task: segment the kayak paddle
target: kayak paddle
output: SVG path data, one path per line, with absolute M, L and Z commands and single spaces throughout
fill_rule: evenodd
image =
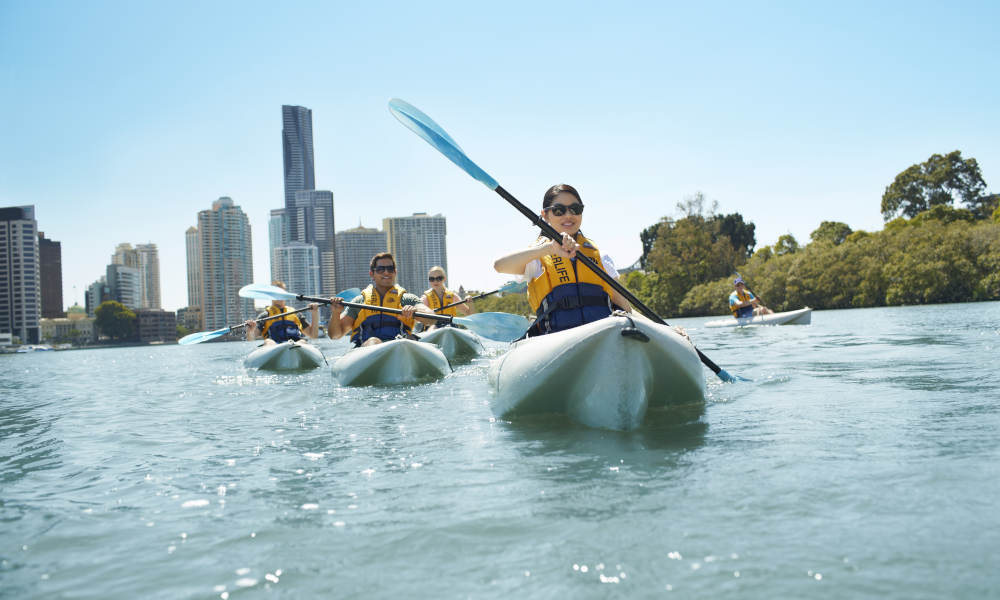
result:
M 492 340 L 509 342 L 520 337 L 530 324 L 524 316 L 496 312 L 478 313 L 462 317 L 419 312 L 415 316 L 432 320 L 463 325 L 477 334 Z M 279 287 L 265 284 L 250 284 L 240 289 L 239 295 L 246 298 L 308 301 L 320 303 L 331 304 L 330 300 L 326 298 L 304 296 L 287 291 Z M 401 309 L 343 301 L 342 306 L 365 309 L 393 314 L 401 314 Z
M 512 281 L 495 290 L 476 295 L 476 296 L 466 298 L 465 300 L 458 302 L 454 302 L 436 309 L 435 312 L 436 312 L 470 301 L 476 300 L 498 293 L 508 293 L 517 289 L 522 285 L 520 282 Z
M 561 235 L 537 214 L 519 201 L 502 187 L 490 175 L 468 158 L 462 149 L 434 120 L 412 105 L 400 99 L 391 99 L 389 103 L 389 110 L 397 120 L 424 140 L 472 177 L 494 191 L 541 229 L 544 235 L 554 240 L 561 239 Z M 662 318 L 645 305 L 622 285 L 586 256 L 578 252 L 576 258 L 624 297 L 643 314 L 651 320 L 662 325 L 668 325 Z M 726 382 L 734 382 L 738 379 L 731 375 L 712 361 L 695 347 L 699 359 L 721 379 Z
M 190 334 L 181 338 L 178 342 L 179 345 L 189 345 L 211 340 L 244 328 L 247 324 L 243 323 L 241 324 L 212 331 L 205 331 Z M 271 316 L 257 320 L 259 326 L 264 322 L 280 318 L 308 310 L 310 308 L 304 308 L 276 315 Z

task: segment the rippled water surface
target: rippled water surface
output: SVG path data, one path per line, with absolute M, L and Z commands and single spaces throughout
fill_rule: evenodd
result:
M 1000 491 L 1000 303 L 814 312 L 812 325 L 733 330 L 703 329 L 704 319 L 679 320 L 704 353 L 732 373 L 754 379 L 752 383 L 722 384 L 706 368 L 709 396 L 702 411 L 652 414 L 643 428 L 628 434 L 588 429 L 555 417 L 512 423 L 492 419 L 486 382 L 487 356 L 438 383 L 407 388 L 339 388 L 327 369 L 287 376 L 246 371 L 241 363 L 251 344 L 231 343 L 0 355 L 0 596 L 14 598 L 487 597 L 984 598 L 997 595 L 1000 534 L 996 509 Z M 322 342 L 328 358 L 345 352 L 346 344 Z

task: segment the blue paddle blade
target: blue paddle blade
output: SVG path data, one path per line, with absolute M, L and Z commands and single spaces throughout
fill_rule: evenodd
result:
M 178 342 L 179 345 L 186 345 L 195 344 L 217 338 L 227 334 L 230 330 L 228 327 L 216 330 L 199 332 L 190 334 L 181 338 Z
M 239 297 L 247 298 L 269 300 L 295 300 L 297 295 L 287 291 L 279 287 L 267 284 L 250 284 L 241 288 L 238 293 Z
M 521 337 L 530 325 L 529 320 L 522 316 L 499 312 L 474 313 L 465 317 L 454 317 L 453 322 L 465 326 L 482 337 L 497 341 L 509 342 Z
M 340 292 L 336 296 L 348 301 L 351 301 L 358 296 L 362 294 L 362 291 L 358 288 L 351 288 Z
M 471 176 L 493 191 L 499 186 L 498 182 L 467 157 L 465 153 L 451 137 L 432 119 L 414 106 L 400 99 L 392 99 L 389 103 L 389 110 L 399 122 L 423 139 Z

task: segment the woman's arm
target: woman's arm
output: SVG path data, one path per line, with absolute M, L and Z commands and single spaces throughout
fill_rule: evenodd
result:
M 557 255 L 567 258 L 573 258 L 579 246 L 575 240 L 566 233 L 562 233 L 562 242 L 554 240 L 509 254 L 496 260 L 494 264 L 495 270 L 500 273 L 519 275 L 523 275 L 526 267 L 530 262 L 548 255 Z

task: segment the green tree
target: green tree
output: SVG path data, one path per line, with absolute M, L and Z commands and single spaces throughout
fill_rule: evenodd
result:
M 136 314 L 118 301 L 109 300 L 102 303 L 95 311 L 95 324 L 99 330 L 114 340 L 128 340 L 134 335 L 136 328 Z
M 851 228 L 845 223 L 830 221 L 823 221 L 818 228 L 809 235 L 812 242 L 829 242 L 836 246 L 843 243 L 852 232 Z
M 884 220 L 889 221 L 898 215 L 912 217 L 937 205 L 952 204 L 958 199 L 980 219 L 987 218 L 996 202 L 993 196 L 983 195 L 986 187 L 977 162 L 973 157 L 963 161 L 959 150 L 944 155 L 934 154 L 926 162 L 913 165 L 897 175 L 892 184 L 887 187 L 882 197 L 881 210 Z
M 778 241 L 774 244 L 774 254 L 779 256 L 787 254 L 792 254 L 798 251 L 799 247 L 799 244 L 792 234 L 786 234 L 779 237 Z

